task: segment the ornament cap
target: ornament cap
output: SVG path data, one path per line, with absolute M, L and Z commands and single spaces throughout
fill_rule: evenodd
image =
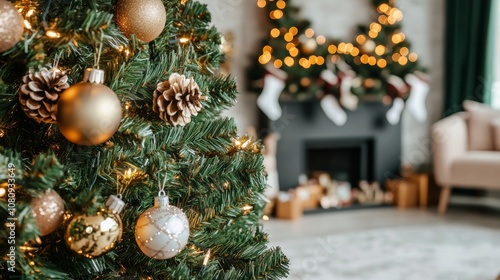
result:
M 104 82 L 105 73 L 104 70 L 99 69 L 95 68 L 87 68 L 84 75 L 83 82 L 86 82 L 99 84 L 103 84 Z
M 167 208 L 165 207 L 169 206 L 169 197 L 165 195 L 155 196 L 154 207 L 157 208 Z
M 120 214 L 123 209 L 125 205 L 125 203 L 118 197 L 114 195 L 110 195 L 105 204 L 108 209 L 108 211 L 112 212 L 114 214 Z

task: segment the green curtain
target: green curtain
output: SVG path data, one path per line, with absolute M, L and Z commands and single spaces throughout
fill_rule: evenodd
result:
M 496 0 L 446 0 L 446 36 L 445 59 L 445 101 L 444 116 L 449 115 L 462 110 L 462 101 L 468 99 L 489 103 L 490 99 L 490 95 L 493 76 L 493 56 L 495 26 Z

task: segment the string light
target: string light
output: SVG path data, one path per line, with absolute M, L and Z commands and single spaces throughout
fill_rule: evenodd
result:
M 6 193 L 6 189 L 2 187 L 0 189 L 0 197 L 4 197 Z
M 263 219 L 264 221 L 268 221 L 270 219 L 269 216 L 265 215 L 263 215 Z
M 59 38 L 61 37 L 60 33 L 57 32 L 52 30 L 50 30 L 46 31 L 46 33 L 47 37 L 52 38 Z
M 31 30 L 32 28 L 32 27 L 31 23 L 27 20 L 25 18 L 24 22 L 23 20 L 25 28 Z
M 277 68 L 281 68 L 283 64 L 283 63 L 280 59 L 276 59 L 274 62 L 274 66 Z
M 185 44 L 189 42 L 191 40 L 187 37 L 181 37 L 179 40 L 179 41 L 181 44 Z
M 252 209 L 253 211 L 253 206 L 249 205 L 246 205 L 241 208 L 243 212 L 244 215 L 248 215 L 251 211 Z
M 290 51 L 292 49 L 296 47 L 296 46 L 293 42 L 289 42 L 288 44 L 287 42 L 286 49 L 286 50 Z
M 381 68 L 385 68 L 387 65 L 387 61 L 384 59 L 380 59 L 379 61 L 378 59 L 377 66 Z
M 321 66 L 322 65 L 325 63 L 325 58 L 320 56 L 318 57 L 317 58 L 317 64 Z
M 292 57 L 286 57 L 284 60 L 285 65 L 289 66 L 287 67 L 292 67 L 294 65 L 295 61 Z
M 312 38 L 314 36 L 315 32 L 312 28 L 308 28 L 305 32 L 306 37 L 308 38 Z
M 366 37 L 362 34 L 358 35 L 356 38 L 356 42 L 358 42 L 360 44 L 364 44 L 366 40 Z
M 258 0 L 257 2 L 257 6 L 260 8 L 264 8 L 265 7 L 267 3 L 266 0 Z
M 331 44 L 328 48 L 328 52 L 331 54 L 335 54 L 337 50 L 337 47 L 336 46 L 332 44 L 332 46 Z
M 299 53 L 299 51 L 296 47 L 292 47 L 289 51 L 289 52 L 292 57 L 296 57 Z
M 384 54 L 386 49 L 385 46 L 381 45 L 378 45 L 375 49 L 375 53 L 380 56 Z
M 280 30 L 277 28 L 273 28 L 270 32 L 271 37 L 276 38 L 280 36 Z
M 409 49 L 406 47 L 402 47 L 399 52 L 400 52 L 402 56 L 407 56 L 409 53 Z
M 368 60 L 368 63 L 372 66 L 376 65 L 377 61 L 375 57 L 374 56 L 370 56 Z
M 273 19 L 279 19 L 283 17 L 283 12 L 280 10 L 275 10 L 270 12 L 270 18 Z
M 368 34 L 370 38 L 371 37 L 372 38 L 376 38 L 378 36 L 378 32 L 377 32 L 374 30 L 370 30 Z
M 408 63 L 408 59 L 406 57 L 402 56 L 403 57 L 400 57 L 398 61 L 400 65 L 404 66 L 405 65 Z
M 325 36 L 321 35 L 317 37 L 316 40 L 316 41 L 318 45 L 322 45 L 326 43 L 326 39 Z
M 289 33 L 290 33 L 295 36 L 296 35 L 298 34 L 298 30 L 297 27 L 294 26 L 289 29 Z
M 291 42 L 293 40 L 294 36 L 290 33 L 286 33 L 284 36 L 285 41 L 287 42 Z
M 416 62 L 418 59 L 418 55 L 415 53 L 411 53 L 408 58 L 409 58 L 410 62 Z
M 282 0 L 279 0 L 276 4 L 276 6 L 280 9 L 284 9 L 286 6 L 286 2 Z
M 205 255 L 203 262 L 203 266 L 206 267 L 208 263 L 210 257 L 211 251 L 212 250 L 208 249 Z

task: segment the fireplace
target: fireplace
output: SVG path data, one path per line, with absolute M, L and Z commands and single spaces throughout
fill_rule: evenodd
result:
M 373 139 L 369 138 L 347 138 L 345 139 L 322 140 L 316 141 L 307 141 L 304 148 L 305 154 L 305 171 L 310 174 L 319 171 L 328 173 L 334 180 L 350 182 L 351 186 L 356 186 L 360 180 L 364 180 L 373 181 L 374 177 L 373 170 Z
M 385 120 L 385 115 L 389 107 L 380 102 L 366 101 L 359 104 L 359 108 L 352 112 L 346 111 L 348 118 L 345 126 L 338 126 L 328 119 L 320 107 L 319 101 L 288 101 L 280 103 L 283 113 L 282 118 L 276 121 L 269 121 L 266 117 L 261 120 L 261 132 L 275 132 L 280 134 L 277 150 L 277 166 L 279 177 L 280 189 L 285 190 L 296 187 L 299 181 L 299 175 L 314 171 L 327 171 L 336 179 L 349 181 L 354 187 L 362 179 L 377 181 L 382 184 L 387 178 L 397 176 L 399 171 L 401 152 L 401 125 L 391 125 Z

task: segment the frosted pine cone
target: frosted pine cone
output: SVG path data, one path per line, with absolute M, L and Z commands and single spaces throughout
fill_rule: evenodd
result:
M 31 72 L 23 77 L 23 83 L 19 91 L 19 100 L 21 104 L 21 107 L 26 114 L 38 122 L 52 123 L 56 123 L 56 110 L 60 94 L 70 86 L 67 82 L 68 78 L 65 72 L 58 71 L 54 68 L 50 69 L 45 68 L 41 68 L 39 72 Z
M 192 77 L 187 79 L 185 76 L 175 73 L 170 75 L 168 81 L 160 82 L 155 89 L 153 99 L 153 111 L 160 113 L 160 118 L 166 122 L 175 126 L 179 125 L 183 126 L 191 122 L 191 116 L 196 116 L 202 108 L 201 101 L 207 100 L 207 96 L 203 96 L 199 89 L 199 87 Z

